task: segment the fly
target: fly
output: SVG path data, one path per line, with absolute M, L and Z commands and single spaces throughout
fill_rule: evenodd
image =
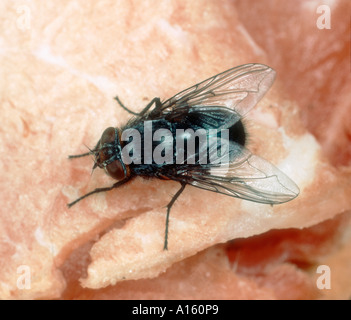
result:
M 293 181 L 271 163 L 252 153 L 246 148 L 246 132 L 242 119 L 251 110 L 270 88 L 275 78 L 275 71 L 269 67 L 261 64 L 246 64 L 225 71 L 182 91 L 164 102 L 155 97 L 139 114 L 130 110 L 116 96 L 115 99 L 121 107 L 134 116 L 122 128 L 112 127 L 105 129 L 95 148 L 84 154 L 68 156 L 74 158 L 94 155 L 95 161 L 93 169 L 100 167 L 117 182 L 108 187 L 98 188 L 80 197 L 67 205 L 70 207 L 88 196 L 118 188 L 138 176 L 178 181 L 181 186 L 167 206 L 165 229 L 164 250 L 168 250 L 168 236 L 169 216 L 172 207 L 187 185 L 238 198 L 264 204 L 280 204 L 294 199 L 299 193 L 299 188 Z

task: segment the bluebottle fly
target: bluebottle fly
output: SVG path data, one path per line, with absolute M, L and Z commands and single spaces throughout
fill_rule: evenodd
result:
M 96 193 L 109 191 L 125 184 L 137 176 L 148 177 L 178 181 L 182 185 L 167 205 L 165 231 L 164 250 L 168 249 L 168 236 L 169 216 L 172 207 L 187 185 L 238 198 L 264 204 L 280 204 L 294 199 L 299 193 L 299 189 L 295 183 L 271 163 L 252 153 L 246 148 L 247 136 L 242 119 L 251 110 L 270 88 L 275 78 L 275 71 L 269 67 L 261 64 L 246 64 L 225 71 L 182 91 L 164 102 L 155 97 L 139 114 L 130 110 L 116 97 L 117 104 L 134 116 L 122 128 L 112 127 L 105 129 L 95 148 L 84 154 L 68 156 L 74 158 L 95 155 L 94 169 L 98 167 L 104 169 L 108 175 L 118 181 L 111 186 L 96 189 L 67 204 L 70 207 L 85 198 Z M 212 157 L 218 161 L 207 161 Z M 226 147 L 219 150 L 223 143 Z M 159 159 L 154 158 L 156 151 Z

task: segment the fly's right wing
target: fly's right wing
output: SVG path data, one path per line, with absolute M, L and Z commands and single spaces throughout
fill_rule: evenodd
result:
M 187 89 L 182 91 L 171 98 L 162 103 L 160 110 L 160 114 L 178 112 L 178 109 L 185 109 L 191 107 L 196 107 L 217 106 L 231 109 L 243 116 L 253 108 L 269 89 L 273 83 L 275 78 L 275 71 L 266 65 L 258 64 L 248 64 L 235 67 L 201 82 Z

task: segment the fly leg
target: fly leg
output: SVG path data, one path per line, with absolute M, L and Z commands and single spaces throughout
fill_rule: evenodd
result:
M 153 98 L 141 112 L 137 113 L 131 110 L 124 105 L 118 97 L 117 95 L 114 99 L 115 99 L 122 108 L 131 114 L 141 117 L 145 115 L 148 110 L 150 109 L 153 104 L 155 104 L 155 106 L 152 112 L 158 111 L 162 106 L 162 104 L 160 100 L 161 99 L 157 97 Z
M 94 154 L 95 151 L 97 150 L 100 143 L 100 139 L 93 150 L 92 150 L 88 147 L 87 147 L 89 150 L 89 152 L 83 154 L 75 155 L 69 155 L 68 158 L 70 159 L 74 158 L 78 158 Z
M 173 205 L 177 199 L 184 190 L 186 185 L 186 183 L 181 183 L 181 187 L 173 197 L 167 206 L 166 224 L 165 229 L 165 233 L 164 250 L 168 250 L 168 233 L 169 217 L 170 211 Z
M 80 197 L 67 205 L 70 208 L 75 204 L 85 198 L 93 194 L 103 192 L 109 191 L 115 188 L 117 188 L 128 182 L 131 178 L 132 177 L 128 177 L 114 184 L 110 187 L 101 188 L 97 188 L 94 190 Z

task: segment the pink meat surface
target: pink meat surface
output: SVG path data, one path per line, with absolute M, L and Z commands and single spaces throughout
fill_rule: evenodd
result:
M 351 250 L 350 223 L 351 216 L 350 79 L 348 14 L 351 5 L 348 0 L 331 1 L 331 29 L 319 29 L 315 23 L 320 15 L 316 11 L 322 1 L 235 1 L 97 1 L 78 0 L 51 3 L 35 0 L 27 3 L 5 0 L 0 3 L 1 56 L 1 98 L 0 257 L 0 299 L 42 298 L 85 299 L 272 299 L 349 298 L 351 286 Z M 176 182 L 138 178 L 117 190 L 91 196 L 68 210 L 67 203 L 97 187 L 108 186 L 115 182 L 100 170 L 91 171 L 93 163 L 90 157 L 68 160 L 66 155 L 83 153 L 94 147 L 106 127 L 123 125 L 131 116 L 112 100 L 117 94 L 132 110 L 139 111 L 155 96 L 165 99 L 198 82 L 232 67 L 251 62 L 265 63 L 277 71 L 277 79 L 271 90 L 244 119 L 249 135 L 248 149 L 277 166 L 300 186 L 300 196 L 288 203 L 271 207 L 188 187 L 173 207 L 170 218 L 169 251 L 163 251 L 166 206 L 179 187 Z M 333 279 L 331 290 L 321 290 L 316 285 L 316 268 L 320 265 L 329 265 Z

